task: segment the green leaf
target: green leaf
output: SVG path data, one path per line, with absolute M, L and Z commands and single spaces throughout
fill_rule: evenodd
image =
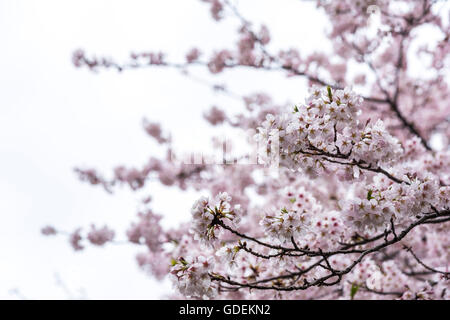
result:
M 294 113 L 299 112 L 299 110 L 296 104 L 294 107 Z
M 352 285 L 350 294 L 351 300 L 353 300 L 359 288 L 359 285 L 358 285 L 354 283 Z
M 367 200 L 370 200 L 374 198 L 372 195 L 373 194 L 373 190 L 370 189 L 367 194 Z
M 329 96 L 330 102 L 332 102 L 332 94 L 331 87 L 329 86 L 327 86 L 328 98 Z

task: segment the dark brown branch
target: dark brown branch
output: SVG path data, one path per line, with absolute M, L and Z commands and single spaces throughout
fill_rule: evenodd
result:
M 403 294 L 402 292 L 392 291 L 394 292 L 385 291 L 381 291 L 373 289 L 371 289 L 364 285 L 365 286 L 360 286 L 359 288 L 365 291 L 376 294 L 381 295 L 393 295 L 401 297 Z
M 446 272 L 440 271 L 429 266 L 422 262 L 413 251 L 411 247 L 409 247 L 405 246 L 404 249 L 410 253 L 418 263 L 426 269 L 432 272 L 437 273 L 444 275 L 446 279 L 450 279 L 450 272 Z
M 437 213 L 425 215 L 410 225 L 394 238 L 383 242 L 372 248 L 362 250 L 358 258 L 346 268 L 342 270 L 333 269 L 326 258 L 335 254 L 351 253 L 360 252 L 357 250 L 328 252 L 328 254 L 319 249 L 318 256 L 323 257 L 305 269 L 298 272 L 285 274 L 248 283 L 242 283 L 216 275 L 210 275 L 211 279 L 214 281 L 224 282 L 234 286 L 234 288 L 247 288 L 263 290 L 291 291 L 298 290 L 304 290 L 313 286 L 330 286 L 339 283 L 343 275 L 349 273 L 358 264 L 362 261 L 365 256 L 378 251 L 400 241 L 413 229 L 417 226 L 436 218 L 450 215 L 449 210 Z M 305 281 L 303 285 L 291 286 L 284 287 L 278 285 L 282 279 L 288 279 L 306 274 L 307 273 L 318 266 L 330 271 L 328 275 L 322 277 L 312 282 Z M 262 285 L 263 283 L 274 282 L 278 283 L 270 286 L 268 285 Z M 234 230 L 227 226 L 227 230 L 229 230 L 236 234 L 240 234 L 241 233 L 231 231 Z M 445 274 L 447 276 L 448 273 L 444 273 L 440 271 L 431 268 L 433 271 Z M 336 277 L 337 279 L 330 282 L 326 281 L 330 279 Z M 289 249 L 291 252 L 297 250 L 295 249 Z M 252 237 L 245 236 L 248 239 Z M 321 263 L 326 263 L 326 266 L 325 266 Z
M 333 159 L 349 159 L 351 153 L 346 155 L 338 154 L 334 154 L 320 150 L 316 148 L 313 148 L 314 152 L 310 152 L 302 150 L 296 152 L 301 153 L 307 155 L 316 156 L 320 156 L 325 160 L 332 163 L 339 164 L 343 165 L 356 166 L 363 170 L 370 171 L 376 173 L 380 173 L 384 175 L 391 180 L 397 183 L 403 183 L 410 184 L 410 182 L 399 179 L 392 175 L 384 169 L 380 167 L 373 167 L 370 165 L 363 162 L 358 162 L 354 161 L 348 162 L 342 162 Z

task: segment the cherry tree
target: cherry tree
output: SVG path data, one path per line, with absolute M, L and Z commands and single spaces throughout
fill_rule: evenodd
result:
M 234 115 L 214 105 L 203 117 L 213 126 L 226 126 L 229 131 L 253 132 L 252 142 L 248 142 L 248 154 L 238 159 L 226 159 L 219 165 L 210 163 L 205 155 L 200 161 L 181 159 L 172 148 L 170 132 L 150 120 L 144 120 L 143 127 L 167 152 L 164 158 L 151 157 L 141 168 L 118 166 L 110 179 L 92 168 L 77 168 L 76 172 L 80 179 L 113 193 L 117 186 L 126 185 L 133 191 L 144 190 L 150 179 L 183 190 L 191 188 L 205 195 L 192 201 L 191 220 L 172 229 L 163 228 L 160 223 L 163 215 L 152 211 L 150 194 L 126 233 L 127 241 L 142 248 L 136 262 L 157 279 L 170 278 L 174 285 L 173 297 L 200 299 L 450 299 L 450 150 L 450 92 L 448 86 L 450 42 L 450 9 L 439 0 L 369 0 L 317 1 L 317 9 L 327 13 L 331 27 L 328 38 L 333 48 L 332 52 L 315 51 L 307 55 L 294 47 L 275 52 L 270 48 L 271 36 L 268 27 L 248 22 L 231 0 L 202 0 L 215 20 L 237 19 L 239 40 L 217 51 L 207 53 L 196 47 L 186 53 L 185 61 L 171 61 L 164 52 L 132 52 L 128 61 L 119 62 L 77 50 L 73 55 L 74 66 L 97 71 L 108 68 L 123 72 L 145 67 L 174 68 L 188 75 L 191 67 L 204 67 L 213 75 L 238 68 L 260 70 L 307 79 L 310 94 L 296 105 L 277 105 L 265 91 L 238 97 L 242 104 L 242 112 Z M 92 226 L 86 234 L 79 228 L 68 234 L 48 225 L 41 231 L 46 235 L 67 235 L 74 250 L 82 250 L 86 244 L 101 246 L 115 241 L 115 232 L 106 226 Z M 422 28 L 429 28 L 438 40 L 415 46 Z M 429 71 L 419 77 L 410 71 L 415 63 L 421 63 Z M 211 84 L 211 88 L 237 97 L 225 87 Z M 369 32 L 373 18 L 379 19 L 375 32 Z

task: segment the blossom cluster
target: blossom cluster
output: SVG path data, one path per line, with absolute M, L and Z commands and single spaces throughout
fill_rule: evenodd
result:
M 95 225 L 91 225 L 91 229 L 87 235 L 87 238 L 90 242 L 91 243 L 95 245 L 101 246 L 108 242 L 113 241 L 115 234 L 114 230 L 109 229 L 106 225 L 101 228 L 96 228 Z
M 362 99 L 348 88 L 337 90 L 328 87 L 324 89 L 313 88 L 304 105 L 294 107 L 293 112 L 276 116 L 268 114 L 266 119 L 258 129 L 257 140 L 264 145 L 271 146 L 278 143 L 281 162 L 294 169 L 303 169 L 307 171 L 320 172 L 325 168 L 325 161 L 331 157 L 342 158 L 370 165 L 375 165 L 392 162 L 402 154 L 402 149 L 398 140 L 387 132 L 382 121 L 378 120 L 375 124 L 361 124 L 358 120 Z M 271 153 L 271 158 L 279 155 Z
M 449 87 L 444 72 L 449 56 L 449 24 L 432 1 L 402 0 L 402 9 L 388 1 L 378 1 L 376 5 L 382 26 L 374 33 L 368 32 L 371 2 L 346 0 L 338 1 L 319 0 L 318 5 L 330 18 L 329 53 L 314 50 L 309 54 L 296 47 L 287 47 L 275 52 L 270 44 L 272 36 L 267 27 L 253 24 L 229 0 L 203 0 L 215 21 L 231 18 L 240 22 L 235 43 L 209 51 L 203 48 L 191 48 L 178 63 L 164 52 L 153 51 L 131 54 L 129 62 L 117 63 L 109 58 L 88 57 L 81 49 L 73 54 L 74 65 L 95 70 L 111 68 L 121 71 L 145 67 L 174 68 L 198 82 L 195 71 L 203 67 L 213 75 L 234 69 L 284 73 L 287 77 L 307 80 L 311 91 L 305 102 L 292 107 L 291 103 L 276 104 L 267 90 L 249 92 L 242 96 L 222 83 L 200 82 L 242 104 L 242 111 L 231 115 L 234 106 L 214 106 L 202 116 L 211 125 L 236 130 L 258 131 L 259 154 L 267 164 L 281 164 L 276 172 L 259 165 L 192 165 L 176 161 L 171 150 L 171 135 L 157 123 L 144 120 L 143 127 L 167 152 L 165 158 L 152 157 L 140 168 L 120 166 L 114 170 L 112 180 L 105 179 L 94 169 L 77 170 L 79 177 L 110 192 L 117 186 L 126 185 L 133 191 L 144 192 L 150 180 L 185 191 L 188 187 L 216 197 L 202 197 L 193 204 L 191 221 L 168 230 L 161 226 L 161 216 L 148 209 L 139 211 L 137 222 L 131 224 L 126 233 L 128 241 L 144 249 L 136 257 L 140 267 L 160 280 L 169 274 L 178 290 L 172 297 L 207 298 L 244 299 L 450 299 L 449 275 L 450 171 Z M 417 50 L 412 37 L 422 37 L 414 30 L 424 24 L 433 25 L 438 41 L 421 45 Z M 430 77 L 420 76 L 411 70 L 413 53 L 431 70 Z M 111 238 L 111 233 L 96 228 L 88 238 L 95 245 Z M 83 249 L 81 228 L 68 235 L 74 250 Z M 48 235 L 62 233 L 48 226 L 41 231 Z
M 127 236 L 129 241 L 137 244 L 144 243 L 148 247 L 150 251 L 157 251 L 161 245 L 161 241 L 162 229 L 159 223 L 161 216 L 154 213 L 150 210 L 146 210 L 146 211 L 138 213 L 139 220 L 138 223 L 133 223 L 127 231 Z
M 438 195 L 439 191 L 439 186 L 437 181 L 431 177 L 427 177 L 423 179 L 416 178 L 412 179 L 408 183 L 394 184 L 385 180 L 385 178 L 378 175 L 375 180 L 374 184 L 370 185 L 366 189 L 366 194 L 365 198 L 360 198 L 356 197 L 348 201 L 345 206 L 344 210 L 346 217 L 346 221 L 351 227 L 355 227 L 360 230 L 370 229 L 375 230 L 386 228 L 391 223 L 391 219 L 397 223 L 401 223 L 408 222 L 412 219 L 425 213 L 430 213 L 433 207 L 438 205 L 439 201 Z
M 324 207 L 316 198 L 312 193 L 307 191 L 304 187 L 295 188 L 289 186 L 281 195 L 281 199 L 282 209 L 265 215 L 260 221 L 260 224 L 269 238 L 276 243 L 285 244 L 294 242 L 300 246 L 307 246 L 313 249 L 328 249 L 337 248 L 347 234 L 347 227 L 344 222 L 344 218 L 341 213 L 328 207 Z
M 162 129 L 159 123 L 157 123 L 151 122 L 144 118 L 143 123 L 143 124 L 145 131 L 159 143 L 162 144 L 162 143 L 166 143 L 170 140 L 169 138 L 164 136 L 162 132 Z
M 292 238 L 297 238 L 306 233 L 306 229 L 308 224 L 306 223 L 307 215 L 303 212 L 295 210 L 287 210 L 286 208 L 282 208 L 278 214 L 272 215 L 266 215 L 262 221 L 261 219 L 261 224 L 264 228 L 267 234 L 274 239 L 279 239 L 279 241 L 283 243 L 290 242 Z
M 292 237 L 295 240 L 307 234 L 311 228 L 312 223 L 314 216 L 320 212 L 320 207 L 316 202 L 313 196 L 303 188 L 296 190 L 293 188 L 289 188 L 284 192 L 284 196 L 288 198 L 289 204 L 284 207 L 278 212 L 265 215 L 260 224 L 264 229 L 267 235 L 275 241 L 279 241 L 281 243 L 291 242 Z
M 176 287 L 184 296 L 189 297 L 211 298 L 215 296 L 215 291 L 211 284 L 209 273 L 214 268 L 214 257 L 209 257 L 199 256 L 194 258 L 190 257 L 185 258 L 181 257 L 177 260 L 173 260 L 170 272 L 171 276 L 175 279 L 174 283 Z
M 206 197 L 202 197 L 195 202 L 191 210 L 192 222 L 191 233 L 194 234 L 194 239 L 199 240 L 205 243 L 209 243 L 216 238 L 216 232 L 220 229 L 219 225 L 214 220 L 226 221 L 236 225 L 240 220 L 241 211 L 239 204 L 232 207 L 230 203 L 232 199 L 226 192 L 218 194 L 214 200 L 212 200 Z
M 216 251 L 215 255 L 219 258 L 222 263 L 228 264 L 229 268 L 232 269 L 237 266 L 235 259 L 238 253 L 241 249 L 239 245 L 223 245 L 221 248 Z

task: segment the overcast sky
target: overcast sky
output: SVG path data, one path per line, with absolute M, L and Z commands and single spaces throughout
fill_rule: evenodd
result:
M 180 60 L 191 46 L 199 46 L 207 52 L 236 40 L 237 20 L 231 18 L 219 24 L 210 19 L 208 6 L 199 0 L 103 1 L 38 1 L 0 0 L 0 216 L 0 298 L 17 298 L 16 288 L 24 298 L 63 299 L 72 297 L 138 299 L 159 298 L 170 290 L 170 284 L 154 281 L 138 269 L 134 257 L 140 249 L 127 245 L 111 245 L 101 249 L 90 247 L 81 252 L 73 252 L 64 237 L 50 238 L 41 236 L 40 228 L 48 223 L 69 232 L 79 226 L 88 228 L 91 222 L 101 225 L 106 223 L 118 231 L 118 239 L 124 238 L 124 231 L 135 216 L 139 197 L 122 188 L 112 197 L 100 189 L 79 182 L 73 172 L 75 166 L 91 166 L 101 169 L 107 174 L 117 164 L 140 165 L 151 155 L 161 153 L 157 145 L 143 133 L 140 122 L 143 117 L 158 121 L 173 132 L 175 145 L 185 150 L 205 145 L 213 131 L 202 123 L 202 112 L 214 104 L 230 109 L 239 107 L 234 100 L 213 92 L 203 85 L 191 81 L 174 70 L 154 69 L 135 70 L 121 74 L 111 71 L 94 74 L 86 70 L 76 70 L 70 62 L 73 49 L 82 48 L 89 52 L 123 59 L 133 50 L 162 50 L 169 53 L 169 59 Z M 276 39 L 273 48 L 296 44 L 304 49 L 323 44 L 323 27 L 304 29 L 305 21 L 314 21 L 318 27 L 323 16 L 316 13 L 312 2 L 302 3 L 292 0 L 271 1 L 259 0 L 257 5 L 251 0 L 237 3 L 248 19 L 269 24 Z M 304 93 L 303 80 L 287 80 L 281 75 L 268 77 L 242 71 L 232 71 L 213 78 L 203 71 L 193 69 L 193 73 L 215 83 L 228 82 L 231 90 L 242 94 L 263 90 L 272 92 L 278 102 L 297 101 Z M 166 189 L 151 185 L 155 209 L 166 217 L 163 224 L 170 225 L 189 218 L 189 209 L 197 193 L 180 194 L 176 189 Z M 56 283 L 56 273 L 69 291 Z M 176 204 L 167 200 L 176 196 Z

